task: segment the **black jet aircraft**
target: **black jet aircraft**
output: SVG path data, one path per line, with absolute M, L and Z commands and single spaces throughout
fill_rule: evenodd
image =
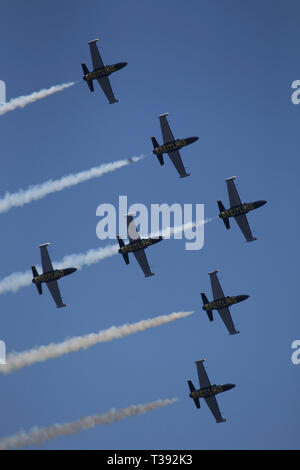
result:
M 268 201 L 262 200 L 256 201 L 248 203 L 241 203 L 241 201 L 235 185 L 234 180 L 237 176 L 233 176 L 233 177 L 226 179 L 230 205 L 230 209 L 226 210 L 224 206 L 221 201 L 217 201 L 219 208 L 220 212 L 219 216 L 223 221 L 227 229 L 230 229 L 230 225 L 229 218 L 234 217 L 245 237 L 247 242 L 257 240 L 257 238 L 253 237 L 246 215 L 248 212 L 258 208 L 264 205 Z
M 40 245 L 41 257 L 43 273 L 40 276 L 35 266 L 32 266 L 32 270 L 33 276 L 32 282 L 35 284 L 40 295 L 42 294 L 42 283 L 46 283 L 47 286 L 56 304 L 57 308 L 65 307 L 67 305 L 63 303 L 57 281 L 62 277 L 66 276 L 75 272 L 78 268 L 53 269 L 52 263 L 48 252 L 47 247 L 51 243 L 47 243 Z
M 151 137 L 154 149 L 153 152 L 157 157 L 160 164 L 164 165 L 163 153 L 168 153 L 171 160 L 181 178 L 189 176 L 190 174 L 186 172 L 185 168 L 182 161 L 179 151 L 182 147 L 189 145 L 193 143 L 198 140 L 198 137 L 190 137 L 183 139 L 175 139 L 171 130 L 168 122 L 166 117 L 169 113 L 166 113 L 159 116 L 163 140 L 164 144 L 160 146 L 155 138 L 156 137 Z
M 229 306 L 243 301 L 247 299 L 249 295 L 225 296 L 217 276 L 217 272 L 220 270 L 217 270 L 209 273 L 213 295 L 214 300 L 211 302 L 209 302 L 205 294 L 206 293 L 201 293 L 203 304 L 202 308 L 207 314 L 210 321 L 213 321 L 213 315 L 212 311 L 217 310 L 229 333 L 231 335 L 239 333 L 235 328 L 232 318 L 230 313 Z
M 151 271 L 144 251 L 146 248 L 163 240 L 163 237 L 161 236 L 154 238 L 141 239 L 136 229 L 136 227 L 131 214 L 127 214 L 127 228 L 128 236 L 130 243 L 126 245 L 120 236 L 117 237 L 120 246 L 119 253 L 122 254 L 126 264 L 129 265 L 129 252 L 133 253 L 140 266 L 144 273 L 145 277 L 149 277 L 155 275 Z
M 84 73 L 83 80 L 87 82 L 91 92 L 95 91 L 94 90 L 93 80 L 97 80 L 106 96 L 110 104 L 112 104 L 121 101 L 116 99 L 112 90 L 108 76 L 117 71 L 125 67 L 128 64 L 125 62 L 104 66 L 101 56 L 97 47 L 96 42 L 100 39 L 96 39 L 89 42 L 90 49 L 93 66 L 93 71 L 90 72 L 87 67 L 86 64 L 82 64 L 82 68 Z
M 210 410 L 214 416 L 217 423 L 225 422 L 227 420 L 222 417 L 215 395 L 229 390 L 235 387 L 235 384 L 211 385 L 210 381 L 208 377 L 203 363 L 206 359 L 202 359 L 196 362 L 197 370 L 198 374 L 200 389 L 196 390 L 191 380 L 188 380 L 188 383 L 190 391 L 189 397 L 193 399 L 195 404 L 198 409 L 200 408 L 200 403 L 199 399 L 204 398 Z

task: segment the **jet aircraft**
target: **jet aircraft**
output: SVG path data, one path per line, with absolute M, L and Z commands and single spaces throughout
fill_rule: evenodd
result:
M 258 239 L 253 237 L 246 215 L 248 212 L 258 208 L 264 205 L 268 201 L 264 200 L 261 200 L 248 203 L 241 203 L 241 201 L 235 185 L 234 180 L 236 177 L 236 175 L 225 180 L 227 184 L 230 205 L 230 209 L 226 210 L 224 206 L 221 201 L 217 201 L 220 211 L 219 216 L 223 221 L 227 229 L 230 229 L 230 225 L 229 218 L 234 217 L 239 227 L 243 233 L 248 243 Z
M 87 66 L 83 62 L 82 67 L 84 73 L 83 80 L 87 82 L 91 92 L 95 91 L 94 90 L 93 80 L 97 80 L 102 89 L 106 96 L 110 104 L 112 104 L 121 101 L 115 98 L 113 91 L 110 84 L 109 77 L 112 73 L 117 71 L 123 68 L 127 65 L 127 62 L 123 62 L 105 66 L 102 60 L 101 56 L 97 47 L 96 42 L 100 39 L 96 39 L 89 42 L 90 51 L 93 65 L 93 71 L 89 71 Z
M 33 276 L 32 282 L 35 284 L 40 295 L 42 294 L 42 283 L 46 283 L 47 286 L 56 304 L 57 308 L 65 307 L 67 305 L 63 303 L 57 281 L 62 277 L 66 276 L 75 272 L 77 268 L 54 269 L 49 255 L 47 247 L 51 243 L 47 243 L 40 245 L 41 257 L 43 273 L 40 276 L 35 266 L 32 266 L 32 270 Z
M 151 271 L 144 251 L 146 248 L 163 240 L 163 237 L 161 236 L 154 238 L 141 239 L 138 233 L 133 219 L 132 214 L 127 214 L 127 228 L 128 236 L 130 243 L 126 245 L 120 236 L 117 237 L 120 247 L 119 251 L 123 256 L 124 260 L 127 265 L 129 264 L 129 254 L 131 251 L 134 255 L 144 273 L 145 277 L 149 277 L 155 275 Z
M 189 176 L 190 174 L 186 172 L 185 168 L 182 161 L 179 151 L 182 147 L 189 145 L 197 141 L 199 137 L 190 137 L 183 139 L 175 139 L 171 130 L 168 122 L 166 117 L 169 113 L 166 113 L 159 116 L 163 140 L 164 144 L 160 146 L 155 138 L 156 137 L 151 137 L 152 142 L 154 150 L 153 149 L 153 154 L 157 156 L 158 160 L 161 165 L 164 165 L 163 153 L 168 153 L 169 156 L 178 173 L 181 178 Z
M 239 333 L 240 332 L 236 330 L 230 313 L 229 306 L 243 301 L 250 297 L 249 295 L 225 296 L 217 276 L 217 272 L 220 270 L 217 270 L 209 273 L 213 295 L 214 300 L 211 302 L 209 302 L 205 294 L 206 293 L 201 293 L 203 304 L 202 308 L 207 314 L 210 321 L 213 321 L 213 315 L 212 310 L 217 310 L 229 333 L 231 335 Z
M 204 398 L 205 401 L 215 418 L 217 423 L 225 422 L 227 420 L 222 417 L 215 395 L 229 390 L 235 387 L 235 384 L 211 385 L 210 381 L 208 377 L 203 363 L 206 359 L 202 359 L 196 362 L 196 364 L 198 375 L 200 388 L 196 390 L 191 380 L 188 380 L 188 383 L 190 391 L 189 397 L 193 399 L 195 404 L 198 409 L 200 408 L 200 398 Z

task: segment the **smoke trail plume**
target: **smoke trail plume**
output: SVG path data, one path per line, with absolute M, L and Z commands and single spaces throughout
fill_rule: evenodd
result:
M 168 315 L 164 315 L 130 324 L 125 324 L 118 327 L 113 326 L 105 330 L 81 336 L 70 338 L 60 343 L 51 343 L 45 346 L 38 347 L 22 352 L 9 354 L 6 359 L 6 364 L 0 365 L 0 372 L 6 375 L 21 368 L 62 356 L 69 353 L 78 351 L 82 349 L 86 349 L 99 343 L 111 341 L 115 339 L 119 339 L 132 334 L 171 322 L 175 320 L 185 318 L 194 313 L 190 311 L 188 312 L 175 312 Z
M 72 86 L 77 82 L 70 82 L 64 84 L 53 86 L 47 89 L 43 89 L 37 92 L 34 92 L 29 95 L 21 96 L 17 98 L 12 99 L 1 106 L 0 107 L 0 116 L 10 111 L 12 111 L 19 107 L 22 108 L 28 104 L 29 104 L 63 90 Z
M 8 211 L 14 207 L 21 207 L 34 201 L 41 199 L 50 194 L 61 191 L 65 189 L 76 185 L 94 178 L 98 178 L 107 173 L 112 172 L 130 164 L 139 161 L 145 157 L 145 155 L 140 155 L 140 156 L 103 164 L 99 166 L 91 168 L 87 170 L 65 176 L 57 180 L 49 180 L 43 183 L 31 186 L 26 189 L 22 189 L 14 193 L 5 193 L 4 197 L 0 198 L 0 214 Z M 0 109 L 0 115 L 1 113 L 1 107 Z
M 84 266 L 89 266 L 102 260 L 118 253 L 119 245 L 115 244 L 113 245 L 109 245 L 104 248 L 95 249 L 91 249 L 84 253 L 74 254 L 65 256 L 61 261 L 53 263 L 54 269 L 59 268 L 63 269 L 71 266 L 80 269 Z M 32 272 L 28 270 L 24 272 L 16 272 L 9 275 L 0 280 L 0 294 L 8 292 L 17 292 L 20 288 L 28 286 L 32 284 Z M 38 272 L 41 272 L 42 268 L 38 265 L 37 268 Z
M 98 414 L 91 416 L 87 416 L 75 421 L 69 422 L 62 424 L 57 424 L 47 427 L 38 427 L 32 428 L 28 433 L 24 432 L 5 438 L 0 439 L 0 450 L 6 450 L 25 447 L 49 441 L 60 436 L 71 435 L 86 430 L 90 429 L 103 424 L 109 424 L 114 423 L 126 417 L 132 417 L 172 404 L 178 400 L 174 398 L 172 399 L 159 400 L 148 403 L 138 405 L 134 405 L 118 410 L 112 409 L 108 412 L 104 414 Z
M 177 226 L 173 227 L 168 227 L 160 232 L 153 234 L 149 235 L 154 238 L 160 235 L 164 237 L 165 239 L 169 239 L 172 235 L 177 235 L 175 234 L 180 233 L 183 231 L 187 232 L 188 231 L 201 225 L 203 225 L 212 221 L 216 219 L 218 216 L 212 218 L 208 218 L 204 220 L 196 222 L 188 222 L 182 225 Z

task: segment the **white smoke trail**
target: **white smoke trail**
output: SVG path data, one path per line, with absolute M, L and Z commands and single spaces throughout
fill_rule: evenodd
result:
M 65 256 L 61 261 L 53 263 L 54 269 L 58 267 L 62 269 L 71 266 L 80 269 L 84 266 L 89 266 L 102 260 L 118 253 L 119 245 L 115 244 L 116 245 L 109 245 L 104 248 L 95 249 L 91 249 L 84 253 L 74 254 Z M 28 270 L 25 272 L 19 272 L 13 273 L 3 278 L 0 282 L 0 294 L 8 292 L 17 292 L 21 288 L 32 284 L 32 272 Z M 37 267 L 38 272 L 41 272 L 42 267 L 38 266 Z
M 169 239 L 172 235 L 176 235 L 177 233 L 186 232 L 201 225 L 203 225 L 212 221 L 216 219 L 219 216 L 216 216 L 216 217 L 204 219 L 204 220 L 196 222 L 188 222 L 182 225 L 177 226 L 173 227 L 168 227 L 160 232 L 154 234 L 149 235 L 154 238 L 160 235 L 164 237 L 162 238 Z
M 38 347 L 19 353 L 11 353 L 6 357 L 6 364 L 0 364 L 0 372 L 6 375 L 21 368 L 56 358 L 69 353 L 78 351 L 82 349 L 86 349 L 99 343 L 111 341 L 115 339 L 119 339 L 132 334 L 171 322 L 175 320 L 185 318 L 194 313 L 190 311 L 188 312 L 175 312 L 168 315 L 164 315 L 130 324 L 125 324 L 118 327 L 113 326 L 105 330 L 85 335 L 67 339 L 60 343 L 51 343 L 47 345 Z
M 95 249 L 91 249 L 84 253 L 67 255 L 60 261 L 53 263 L 54 268 L 76 267 L 77 269 L 97 263 L 118 253 L 119 247 L 118 243 L 113 245 L 109 245 L 103 248 Z M 0 280 L 0 295 L 7 292 L 17 292 L 20 288 L 32 285 L 32 274 L 29 270 L 25 272 L 16 272 L 9 275 Z M 172 228 L 168 228 L 159 233 L 167 239 L 172 234 L 178 233 L 183 230 L 189 230 L 203 223 L 204 224 L 216 219 L 214 217 L 200 222 L 189 222 L 183 225 L 177 226 Z M 37 266 L 38 273 L 41 271 L 41 267 Z M 154 233 L 151 237 L 155 237 L 159 234 Z
M 64 84 L 53 86 L 47 89 L 43 89 L 37 92 L 34 92 L 29 95 L 21 96 L 17 98 L 12 99 L 8 102 L 4 103 L 0 108 L 0 115 L 3 115 L 8 112 L 14 110 L 19 107 L 22 108 L 28 104 L 29 104 L 63 90 L 72 86 L 77 82 L 70 82 Z
M 69 422 L 62 424 L 57 424 L 47 427 L 34 427 L 28 432 L 22 432 L 12 436 L 0 439 L 0 450 L 6 450 L 25 447 L 46 442 L 60 436 L 71 435 L 86 430 L 90 429 L 103 424 L 109 424 L 114 423 L 126 417 L 132 417 L 172 404 L 177 401 L 177 397 L 172 399 L 158 400 L 153 402 L 131 406 L 118 410 L 112 409 L 108 412 L 104 414 L 98 414 L 91 416 L 87 416 L 75 421 Z
M 94 178 L 98 178 L 107 173 L 112 172 L 130 164 L 139 161 L 145 157 L 145 155 L 141 155 L 139 156 L 117 161 L 110 163 L 106 163 L 96 167 L 93 167 L 88 170 L 83 171 L 65 176 L 57 180 L 49 180 L 43 183 L 31 186 L 26 189 L 21 189 L 14 193 L 5 192 L 4 197 L 0 198 L 0 214 L 8 211 L 14 207 L 21 207 L 34 201 L 41 199 L 50 194 L 61 191 L 65 189 L 76 185 Z

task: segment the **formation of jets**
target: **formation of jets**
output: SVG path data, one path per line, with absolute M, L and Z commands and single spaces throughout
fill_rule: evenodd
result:
M 164 163 L 164 153 L 168 155 L 181 179 L 190 175 L 186 170 L 179 151 L 184 147 L 198 141 L 198 136 L 175 139 L 167 119 L 168 112 L 158 116 L 160 124 L 163 142 L 161 146 L 153 135 L 151 138 L 153 146 L 153 152 L 162 167 Z M 246 203 L 242 203 L 234 182 L 235 176 L 226 179 L 230 206 L 228 210 L 224 208 L 222 201 L 218 200 L 219 216 L 224 222 L 226 229 L 230 229 L 230 218 L 234 218 L 248 243 L 255 240 L 251 231 L 246 214 L 251 211 L 264 205 L 268 201 L 262 200 Z M 230 312 L 229 307 L 247 299 L 250 295 L 225 296 L 217 275 L 218 270 L 209 273 L 213 295 L 213 299 L 210 303 L 204 292 L 201 293 L 203 304 L 202 309 L 207 313 L 209 320 L 213 321 L 213 310 L 217 310 L 230 336 L 239 333 L 236 329 Z M 121 237 L 117 237 L 119 245 L 119 253 L 123 256 L 125 263 L 129 265 L 129 253 L 133 253 L 143 272 L 146 277 L 153 276 L 145 254 L 145 249 L 163 239 L 162 237 L 141 239 L 137 231 L 132 215 L 127 214 L 127 227 L 129 243 L 125 244 Z M 233 388 L 234 384 L 216 385 L 211 385 L 203 364 L 204 359 L 196 362 L 200 387 L 197 391 L 192 382 L 188 380 L 190 392 L 189 396 L 193 399 L 196 407 L 200 408 L 200 398 L 204 398 L 217 423 L 226 421 L 221 415 L 216 398 L 217 394 L 224 392 Z M 95 40 L 89 42 L 94 70 L 90 73 L 85 64 L 81 64 L 85 74 L 83 78 L 87 83 L 91 91 L 94 91 L 93 80 L 97 79 L 108 99 L 109 103 L 117 102 L 112 91 L 108 77 L 112 73 L 124 67 L 127 63 L 123 62 L 112 66 L 104 66 Z
M 219 209 L 219 218 L 223 220 L 226 229 L 230 229 L 230 218 L 234 218 L 248 243 L 257 239 L 253 236 L 247 218 L 247 213 L 264 205 L 268 201 L 262 200 L 246 203 L 242 203 L 234 182 L 235 176 L 226 179 L 230 207 L 226 210 L 221 200 L 217 201 Z M 184 147 L 189 145 L 199 140 L 196 136 L 179 139 L 175 139 L 167 119 L 168 113 L 158 115 L 163 142 L 160 146 L 155 137 L 151 137 L 153 148 L 153 153 L 163 167 L 164 163 L 164 154 L 167 154 L 178 173 L 181 179 L 190 175 L 186 170 L 179 151 Z M 207 315 L 210 321 L 213 322 L 213 311 L 217 310 L 230 336 L 240 332 L 236 330 L 229 307 L 245 300 L 250 296 L 243 294 L 232 296 L 225 296 L 217 275 L 218 270 L 209 273 L 212 288 L 213 300 L 209 301 L 205 294 L 201 293 L 203 304 L 202 309 Z M 126 66 L 128 62 L 121 62 L 110 65 L 104 65 L 97 44 L 98 38 L 89 42 L 91 57 L 93 66 L 92 71 L 82 62 L 83 78 L 92 93 L 94 89 L 94 81 L 97 80 L 110 104 L 118 102 L 112 89 L 109 78 L 113 73 L 120 70 Z M 39 274 L 35 266 L 32 266 L 33 277 L 32 281 L 41 296 L 42 292 L 42 285 L 46 284 L 58 309 L 67 306 L 63 302 L 57 280 L 77 271 L 76 267 L 71 267 L 60 269 L 54 269 L 47 248 L 49 243 L 40 245 L 42 268 L 43 274 Z M 163 240 L 162 236 L 146 238 L 141 238 L 137 230 L 132 214 L 127 214 L 127 230 L 129 243 L 125 244 L 121 237 L 117 236 L 120 252 L 127 266 L 130 262 L 129 254 L 133 253 L 145 276 L 150 277 L 154 275 L 151 270 L 145 253 L 145 249 Z M 216 399 L 216 395 L 232 389 L 235 384 L 212 385 L 204 367 L 204 359 L 200 359 L 196 364 L 199 381 L 199 389 L 195 388 L 191 380 L 187 380 L 190 392 L 189 397 L 192 398 L 197 408 L 200 409 L 200 398 L 204 399 L 217 423 L 226 421 L 222 416 Z

